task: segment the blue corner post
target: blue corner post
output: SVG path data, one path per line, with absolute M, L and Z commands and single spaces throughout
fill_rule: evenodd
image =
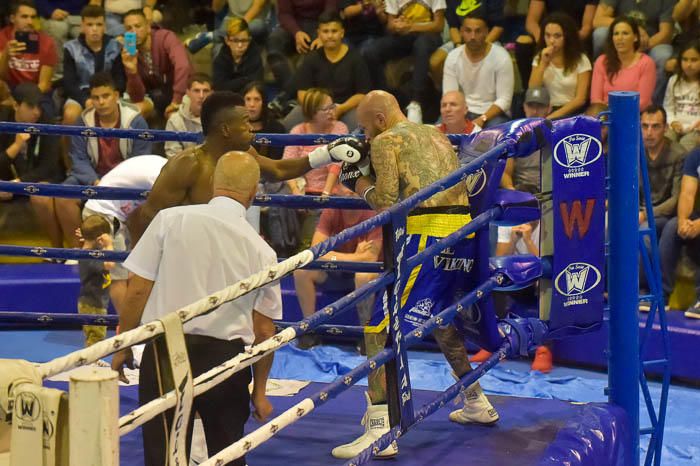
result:
M 630 425 L 631 441 L 630 449 L 635 466 L 639 464 L 639 341 L 638 303 L 636 298 L 639 294 L 638 241 L 634 240 L 639 234 L 638 216 L 639 208 L 639 181 L 638 177 L 640 142 L 639 94 L 634 92 L 611 92 L 609 96 L 610 119 L 609 128 L 609 188 L 608 219 L 610 244 L 608 289 L 610 309 L 609 334 L 609 401 L 622 407 L 627 413 Z

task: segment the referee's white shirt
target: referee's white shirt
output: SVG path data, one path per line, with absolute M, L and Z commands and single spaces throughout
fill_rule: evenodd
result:
M 142 322 L 149 322 L 197 301 L 277 262 L 276 253 L 254 230 L 245 218 L 246 211 L 243 205 L 227 197 L 216 197 L 207 204 L 173 207 L 159 212 L 125 262 L 125 267 L 139 276 L 155 282 L 142 316 Z M 185 333 L 209 336 L 223 340 L 242 339 L 245 344 L 252 344 L 254 340 L 252 309 L 273 319 L 282 318 L 282 305 L 279 283 L 275 282 L 221 306 L 210 314 L 193 319 L 184 325 Z

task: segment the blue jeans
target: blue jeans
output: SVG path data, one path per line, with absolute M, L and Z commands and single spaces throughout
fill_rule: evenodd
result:
M 507 122 L 509 121 L 508 115 L 501 113 L 487 121 L 487 122 L 482 129 L 490 128 Z M 466 117 L 470 120 L 473 120 L 479 117 L 481 115 L 476 113 L 468 112 Z
M 665 224 L 659 243 L 659 248 L 662 278 L 662 285 L 664 294 L 669 295 L 671 294 L 675 285 L 676 269 L 681 253 L 681 247 L 685 245 L 690 258 L 696 265 L 700 264 L 700 237 L 689 239 L 681 238 L 678 234 L 678 218 L 674 217 Z M 700 273 L 695 273 L 695 286 L 696 292 L 700 297 Z M 698 219 L 698 214 L 693 214 L 690 219 Z
M 442 43 L 441 35 L 437 33 L 415 33 L 417 34 L 399 35 L 392 34 L 380 38 L 373 42 L 372 48 L 366 49 L 365 58 L 375 86 L 386 90 L 385 65 L 387 61 L 410 55 L 414 57 L 414 67 L 411 82 L 411 99 L 419 101 L 422 95 L 429 85 L 429 60 L 431 55 Z

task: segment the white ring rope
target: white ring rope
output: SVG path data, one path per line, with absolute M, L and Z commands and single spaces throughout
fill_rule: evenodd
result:
M 179 310 L 174 311 L 183 323 L 208 312 L 227 302 L 231 301 L 267 284 L 279 279 L 295 270 L 308 264 L 314 260 L 314 255 L 312 251 L 307 249 L 289 258 L 284 261 L 255 273 L 244 279 L 217 292 L 203 298 Z M 37 369 L 40 376 L 44 379 L 77 367 L 91 363 L 124 348 L 147 341 L 163 333 L 163 325 L 158 321 L 153 321 L 141 326 L 74 352 L 39 365 Z
M 204 373 L 195 378 L 193 382 L 194 388 L 194 397 L 198 396 L 224 381 L 232 375 L 285 345 L 296 337 L 296 331 L 294 327 L 288 327 L 275 335 L 265 340 Z M 152 419 L 160 413 L 175 406 L 176 398 L 174 390 L 169 392 L 141 406 L 135 410 L 122 416 L 119 420 L 119 435 L 125 435 L 146 422 Z M 353 300 L 344 307 L 348 307 L 366 298 L 367 293 L 360 290 L 370 287 L 378 280 L 376 279 L 371 281 L 362 288 L 348 295 L 348 297 L 353 296 Z M 327 309 L 317 311 L 317 313 L 323 312 L 327 314 Z M 305 329 L 305 322 L 301 323 L 300 328 Z
M 248 350 L 198 376 L 194 380 L 194 397 L 198 396 L 226 380 L 232 375 L 285 345 L 296 337 L 296 330 L 292 327 L 288 327 L 272 337 L 252 347 Z M 157 416 L 159 414 L 175 406 L 176 398 L 174 390 L 169 392 L 141 406 L 135 410 L 119 418 L 119 432 L 120 436 L 128 433 Z
M 293 406 L 270 421 L 237 441 L 231 444 L 223 450 L 215 454 L 199 466 L 217 466 L 225 464 L 235 459 L 242 457 L 249 451 L 255 448 L 270 439 L 282 429 L 292 424 L 300 419 L 314 410 L 315 406 L 313 400 L 309 398 L 305 399 Z

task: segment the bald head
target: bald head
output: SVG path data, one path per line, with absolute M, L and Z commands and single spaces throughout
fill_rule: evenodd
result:
M 447 92 L 442 96 L 440 110 L 443 122 L 449 129 L 453 130 L 456 128 L 463 128 L 465 123 L 468 110 L 464 94 L 461 91 L 456 90 Z
M 359 105 L 358 110 L 368 110 L 376 112 L 389 113 L 394 113 L 398 112 L 401 113 L 401 110 L 397 100 L 393 95 L 385 91 L 379 90 L 373 90 L 364 96 Z
M 238 201 L 246 207 L 249 207 L 256 193 L 260 177 L 260 169 L 258 164 L 254 157 L 247 152 L 235 151 L 231 151 L 226 153 L 218 160 L 213 178 L 213 188 L 214 196 L 224 196 L 229 197 Z
M 398 102 L 394 96 L 387 92 L 379 90 L 374 90 L 365 95 L 358 106 L 357 114 L 359 123 L 365 130 L 366 135 L 371 139 L 381 133 L 392 127 L 397 123 L 406 120 L 405 116 L 402 112 Z

